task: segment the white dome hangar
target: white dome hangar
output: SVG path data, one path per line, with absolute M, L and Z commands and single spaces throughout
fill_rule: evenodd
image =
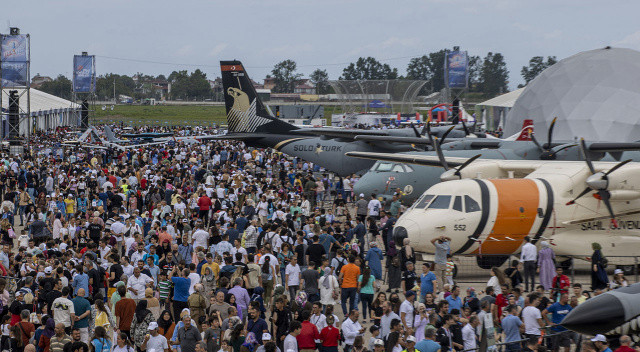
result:
M 540 75 L 530 82 L 517 100 L 507 116 L 504 135 L 511 135 L 519 132 L 525 119 L 533 119 L 537 140 L 546 141 L 548 128 L 554 117 L 558 117 L 553 136 L 553 141 L 571 140 L 582 137 L 589 141 L 604 141 L 627 142 L 640 140 L 640 52 L 629 49 L 608 47 L 579 53 L 562 60 L 543 71 Z

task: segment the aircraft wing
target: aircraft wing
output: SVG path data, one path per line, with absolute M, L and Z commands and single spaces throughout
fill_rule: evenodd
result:
M 640 150 L 640 142 L 629 142 L 625 143 L 607 142 L 590 142 L 592 143 L 587 142 L 587 150 L 595 152 L 610 152 L 633 151 Z
M 356 135 L 353 139 L 358 141 L 373 142 L 386 142 L 395 143 L 412 144 L 427 145 L 431 145 L 429 138 L 409 137 L 378 135 Z M 449 139 L 446 139 L 445 142 L 449 142 Z
M 384 153 L 362 152 L 347 152 L 345 155 L 364 159 L 379 160 L 420 165 L 441 167 L 441 163 L 437 156 L 425 155 L 394 153 Z M 448 164 L 453 167 L 461 165 L 469 158 L 451 157 L 453 158 L 446 158 Z
M 293 130 L 289 132 L 295 134 L 312 135 L 323 136 L 333 138 L 339 138 L 354 139 L 354 137 L 359 135 L 376 136 L 387 136 L 388 132 L 384 130 L 370 130 L 352 129 L 330 128 L 302 128 L 304 129 Z

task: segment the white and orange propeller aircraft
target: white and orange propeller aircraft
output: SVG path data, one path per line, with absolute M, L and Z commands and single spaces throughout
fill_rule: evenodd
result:
M 477 255 L 479 267 L 499 266 L 512 254 L 517 253 L 527 235 L 536 242 L 546 238 L 553 242 L 556 255 L 574 258 L 586 258 L 592 253 L 591 243 L 599 242 L 607 256 L 637 256 L 640 244 L 640 163 L 627 160 L 620 162 L 591 162 L 583 140 L 581 146 L 586 161 L 498 160 L 471 158 L 446 158 L 447 165 L 456 167 L 441 174 L 441 182 L 428 189 L 396 222 L 393 237 L 397 242 L 408 236 L 417 252 L 431 254 L 435 249 L 430 239 L 445 235 L 451 238 L 451 253 L 462 255 Z M 441 163 L 437 156 L 411 156 L 402 162 L 440 167 Z

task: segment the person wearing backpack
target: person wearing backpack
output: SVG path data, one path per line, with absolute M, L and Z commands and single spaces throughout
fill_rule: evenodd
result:
M 332 259 L 331 264 L 333 271 L 332 273 L 337 277 L 340 274 L 342 267 L 348 263 L 347 259 L 344 256 L 344 250 L 342 249 L 338 249 L 336 253 L 336 257 Z
M 14 325 L 12 329 L 15 337 L 16 335 L 16 343 L 18 351 L 23 351 L 25 345 L 29 344 L 29 340 L 34 336 L 35 332 L 35 326 L 29 320 L 30 315 L 30 311 L 26 309 L 23 309 L 20 314 L 21 321 Z

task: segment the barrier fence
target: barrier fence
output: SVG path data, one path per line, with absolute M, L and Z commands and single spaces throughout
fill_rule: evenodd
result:
M 519 260 L 519 255 L 506 255 L 500 255 L 454 256 L 453 260 L 456 265 L 456 269 L 454 280 L 457 284 L 470 285 L 478 285 L 482 289 L 485 287 L 480 284 L 486 284 L 491 275 L 490 268 L 494 266 L 499 268 L 503 271 L 509 267 L 516 261 L 519 272 L 523 277 L 523 267 Z M 571 284 L 578 283 L 582 284 L 583 289 L 589 289 L 591 282 L 591 263 L 586 258 L 590 258 L 591 254 L 586 254 L 582 256 L 574 258 L 557 258 L 553 265 L 563 267 L 563 273 L 570 278 Z M 625 280 L 630 284 L 639 282 L 639 273 L 638 266 L 640 263 L 640 256 L 606 256 L 608 263 L 606 270 L 610 281 L 612 281 L 615 269 L 622 269 Z M 540 273 L 536 272 L 536 285 L 540 284 Z M 553 271 L 550 275 L 553 277 L 557 274 Z

